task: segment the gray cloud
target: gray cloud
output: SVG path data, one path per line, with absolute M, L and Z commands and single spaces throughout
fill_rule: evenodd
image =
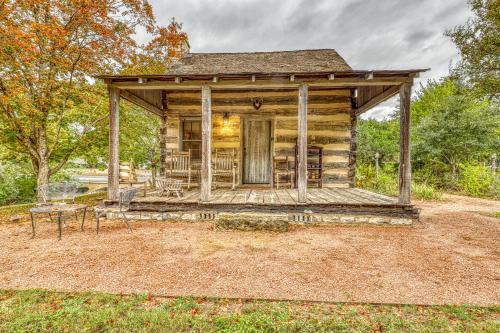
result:
M 456 61 L 457 53 L 453 44 L 443 34 L 445 30 L 464 22 L 471 13 L 465 0 L 320 0 L 167 0 L 149 0 L 159 23 L 165 26 L 174 15 L 183 25 L 183 30 L 189 34 L 192 52 L 221 52 L 286 50 L 316 48 L 335 48 L 354 69 L 371 69 L 432 68 L 430 72 L 424 74 L 417 83 L 431 79 L 435 79 L 447 74 L 450 61 Z M 387 102 L 372 112 L 371 116 L 382 118 L 390 112 L 396 101 Z M 138 38 L 144 40 L 146 35 L 139 31 Z

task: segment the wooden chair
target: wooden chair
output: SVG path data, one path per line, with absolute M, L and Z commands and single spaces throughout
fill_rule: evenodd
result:
M 156 179 L 156 187 L 158 190 L 158 195 L 161 196 L 169 196 L 171 192 L 172 193 L 176 194 L 179 200 L 181 198 L 183 194 L 182 185 L 182 181 L 174 179 L 168 178 L 158 178 L 160 179 Z
M 122 184 L 126 184 L 130 186 L 128 187 L 133 187 L 133 185 L 142 185 L 143 189 L 143 195 L 146 196 L 146 181 L 139 181 L 138 178 L 137 174 L 132 161 L 128 162 L 124 162 L 120 163 L 119 170 L 119 183 Z
M 179 151 L 171 153 L 170 162 L 170 168 L 166 170 L 166 178 L 170 177 L 175 178 L 180 178 L 182 185 L 186 185 L 189 191 L 191 184 L 192 171 L 191 164 L 191 149 L 186 152 L 181 152 Z
M 278 190 L 280 185 L 285 186 L 290 186 L 291 189 L 293 185 L 293 173 L 290 168 L 289 157 L 287 156 L 285 157 L 276 157 L 273 159 L 273 163 L 274 169 L 273 167 L 274 184 Z
M 234 190 L 236 186 L 236 171 L 235 154 L 233 149 L 229 152 L 225 151 L 220 151 L 216 149 L 215 153 L 215 157 L 212 170 L 213 182 L 214 187 L 220 184 L 226 185 L 229 182 L 219 181 L 220 178 L 231 178 L 231 189 Z

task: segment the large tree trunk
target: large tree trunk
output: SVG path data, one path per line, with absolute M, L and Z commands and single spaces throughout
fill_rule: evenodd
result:
M 151 172 L 152 177 L 151 179 L 152 183 L 151 185 L 154 189 L 156 185 L 157 172 L 158 169 L 156 159 L 155 161 L 151 161 L 151 168 L 152 174 Z
M 37 176 L 37 189 L 41 186 L 49 183 L 50 174 L 49 157 L 46 136 L 45 128 L 41 128 L 39 135 L 38 143 L 38 147 L 37 170 L 36 168 Z M 43 201 L 40 192 L 37 190 L 37 201 L 39 202 Z
M 38 191 L 38 187 L 49 183 L 50 173 L 50 171 L 48 159 L 43 159 L 38 161 L 38 169 L 36 170 L 37 174 L 37 201 L 41 203 L 42 199 L 40 192 Z

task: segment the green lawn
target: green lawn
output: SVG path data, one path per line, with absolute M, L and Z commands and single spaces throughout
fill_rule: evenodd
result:
M 157 298 L 145 295 L 127 296 L 98 293 L 61 293 L 37 290 L 21 291 L 0 291 L 0 332 L 106 332 L 110 331 L 123 332 L 163 332 L 180 331 L 211 332 L 366 332 L 500 332 L 500 307 L 450 306 L 430 306 L 356 305 L 292 302 L 244 301 L 223 299 L 165 298 Z

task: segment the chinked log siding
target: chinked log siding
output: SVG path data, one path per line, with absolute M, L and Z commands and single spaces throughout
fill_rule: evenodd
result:
M 295 143 L 297 138 L 298 116 L 298 90 L 278 91 L 212 91 L 212 150 L 219 149 L 225 150 L 233 149 L 241 159 L 241 119 L 248 117 L 255 117 L 273 120 L 274 127 L 273 134 L 273 156 L 278 157 L 288 156 L 292 167 L 295 159 Z M 327 90 L 308 90 L 308 109 L 307 134 L 308 144 L 315 144 L 323 147 L 324 187 L 347 187 L 352 186 L 354 179 L 349 170 L 349 162 L 352 130 L 351 115 L 351 93 L 349 89 L 331 89 Z M 195 92 L 172 92 L 167 95 L 168 103 L 167 148 L 172 149 L 180 149 L 180 143 L 182 118 L 201 117 L 201 93 Z M 257 111 L 253 105 L 254 100 L 262 101 L 262 105 Z M 223 114 L 228 113 L 228 120 L 224 125 Z
M 337 143 L 350 143 L 351 139 L 350 140 L 350 136 L 327 136 L 329 135 L 320 136 L 316 135 L 313 143 L 309 137 L 308 143 L 322 146 L 321 145 Z M 276 136 L 276 140 L 277 142 L 288 143 L 293 143 L 295 142 L 296 134 L 292 134 L 290 135 L 280 135 Z M 313 135 L 307 135 L 310 137 Z
M 213 106 L 246 106 L 251 105 L 255 98 L 249 97 L 243 97 L 231 98 L 225 97 L 227 98 L 216 98 L 212 99 Z M 309 103 L 322 105 L 334 103 L 350 103 L 350 98 L 346 96 L 313 96 L 309 99 Z M 269 97 L 259 97 L 263 103 L 271 105 L 287 105 L 294 106 L 298 103 L 294 96 L 271 96 Z M 169 98 L 169 108 L 174 109 L 178 106 L 201 106 L 201 102 L 196 98 Z
M 324 123 L 320 122 L 314 125 L 314 130 L 321 130 L 344 131 L 350 131 L 350 122 L 338 122 L 332 123 L 328 122 Z M 297 122 L 292 120 L 285 120 L 278 118 L 276 121 L 276 127 L 285 130 L 292 130 L 297 131 Z

